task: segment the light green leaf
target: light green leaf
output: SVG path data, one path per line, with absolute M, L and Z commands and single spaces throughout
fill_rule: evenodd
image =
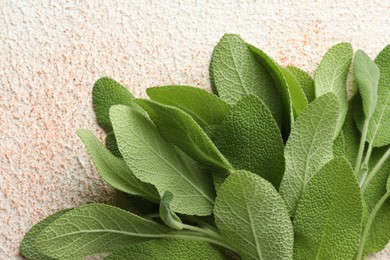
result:
M 343 127 L 342 126 L 342 131 L 344 138 L 345 151 L 345 155 L 351 164 L 353 168 L 355 167 L 356 159 L 358 152 L 360 141 L 360 133 L 356 126 L 353 115 L 353 109 L 352 104 L 354 103 L 352 99 L 349 103 L 349 107 L 346 116 Z
M 362 214 L 363 214 L 363 206 L 359 188 L 352 169 L 346 158 L 340 157 L 334 159 L 329 162 L 316 174 L 312 178 L 304 192 L 301 199 L 298 204 L 294 221 L 294 230 L 295 234 L 294 249 L 294 259 L 352 259 L 356 252 L 360 238 Z
M 285 69 L 289 71 L 294 77 L 298 82 L 305 94 L 308 103 L 312 102 L 315 98 L 315 92 L 314 81 L 313 79 L 308 73 L 297 67 L 291 66 L 287 66 Z
M 230 164 L 218 150 L 204 131 L 189 114 L 175 107 L 161 104 L 148 100 L 137 99 L 136 101 L 141 107 L 147 111 L 151 119 L 157 127 L 162 136 L 168 141 L 178 147 L 195 160 L 208 166 L 230 170 L 233 168 Z
M 226 259 L 222 253 L 218 249 L 206 242 L 182 239 L 164 239 L 160 240 L 155 240 L 131 245 L 117 251 L 105 258 L 105 260 L 126 260 L 131 259 L 154 260 L 158 259 L 159 260 L 208 260 L 206 259 L 215 260 L 221 260 Z
M 126 88 L 116 81 L 107 77 L 103 77 L 96 81 L 94 85 L 92 93 L 93 99 L 93 107 L 95 111 L 96 115 L 97 121 L 102 128 L 108 133 L 112 131 L 112 126 L 109 117 L 109 110 L 112 105 L 122 104 L 127 105 L 140 110 L 137 104 L 133 102 L 134 97 Z
M 173 200 L 174 196 L 171 192 L 167 191 L 166 191 L 163 196 L 162 196 L 159 210 L 160 212 L 160 216 L 164 223 L 171 228 L 180 230 L 183 229 L 183 224 L 181 220 L 176 214 L 176 213 L 171 210 L 170 205 L 171 201 Z
M 71 210 L 67 209 L 65 210 L 59 211 L 53 214 L 42 220 L 33 226 L 26 234 L 21 242 L 20 247 L 20 253 L 25 257 L 30 260 L 54 260 L 54 258 L 45 255 L 39 251 L 37 247 L 36 242 L 38 236 L 47 226 L 60 217 Z
M 284 172 L 284 146 L 280 131 L 269 110 L 263 102 L 255 96 L 251 95 L 242 99 L 233 107 L 224 121 L 220 125 L 213 129 L 211 137 L 215 144 L 222 153 L 236 169 L 241 169 L 250 171 L 259 175 L 272 183 L 276 187 L 278 188 Z
M 111 132 L 106 135 L 105 144 L 106 148 L 114 155 L 117 157 L 123 158 L 122 157 L 122 155 L 121 155 L 117 145 L 117 143 L 114 132 Z
M 245 42 L 237 35 L 229 34 L 225 34 L 215 48 L 212 57 L 210 68 L 210 75 L 213 89 L 222 99 L 230 104 L 234 104 L 246 95 L 253 94 L 257 96 L 265 103 L 272 113 L 279 126 L 281 124 L 283 105 L 273 81 L 268 72 L 261 64 L 247 47 Z
M 377 99 L 378 84 L 380 75 L 380 72 L 378 67 L 362 50 L 358 50 L 355 55 L 353 67 L 354 76 L 357 82 L 358 82 L 360 95 L 362 98 L 362 107 L 364 115 L 367 120 L 370 119 L 375 110 Z
M 82 129 L 79 129 L 77 134 L 85 145 L 97 170 L 102 178 L 105 181 L 115 188 L 126 193 L 143 197 L 149 200 L 157 202 L 161 199 L 155 187 L 147 183 L 140 181 L 132 172 L 123 160 L 110 153 L 90 131 Z
M 373 147 L 378 147 L 390 144 L 390 135 L 389 131 L 390 127 L 390 45 L 387 45 L 379 54 L 376 58 L 375 62 L 379 69 L 380 73 L 380 77 L 378 87 L 378 94 L 376 108 L 370 120 L 370 124 L 368 130 L 367 137 L 367 141 L 373 144 Z
M 388 198 L 380 208 L 373 219 L 364 246 L 364 255 L 367 255 L 381 251 L 386 245 L 390 239 L 390 201 Z M 387 160 L 380 169 L 374 176 L 369 176 L 364 184 L 362 188 L 363 196 L 369 212 L 372 212 L 377 204 L 388 191 L 388 184 L 390 169 L 390 160 Z M 371 155 L 371 159 L 368 168 L 373 169 L 380 159 L 390 147 L 383 147 L 381 148 L 374 149 Z
M 214 211 L 216 224 L 225 240 L 236 248 L 243 260 L 250 259 L 292 259 L 293 239 L 293 231 L 291 222 L 284 201 L 271 184 L 255 174 L 245 171 L 236 171 L 228 177 L 219 190 L 215 205 Z
M 259 61 L 264 67 L 272 77 L 273 81 L 275 82 L 276 88 L 282 101 L 284 107 L 283 112 L 284 113 L 283 126 L 286 137 L 290 131 L 291 126 L 294 120 L 293 103 L 292 97 L 289 89 L 289 85 L 286 79 L 283 74 L 282 69 L 276 62 L 265 53 L 261 50 L 252 45 L 247 44 L 248 47 Z
M 161 225 L 149 220 L 144 219 L 131 213 L 112 206 L 101 204 L 90 204 L 70 211 L 59 218 L 46 227 L 38 237 L 37 244 L 39 249 L 45 254 L 55 258 L 64 259 L 75 259 L 99 253 L 111 252 L 117 249 L 132 243 L 140 242 L 154 238 L 164 237 L 169 230 Z
M 281 70 L 285 79 L 287 82 L 289 90 L 291 96 L 291 100 L 293 109 L 294 117 L 296 118 L 302 111 L 307 105 L 308 103 L 307 99 L 303 90 L 299 83 L 291 73 L 287 70 L 281 67 Z
M 353 50 L 351 44 L 347 43 L 339 43 L 330 48 L 325 54 L 315 73 L 314 82 L 315 80 L 315 90 L 317 98 L 329 92 L 334 93 L 338 97 L 340 104 L 340 113 L 337 124 L 337 129 L 335 134 L 337 135 L 343 125 L 348 108 L 347 89 L 346 85 L 347 83 L 347 79 L 353 56 Z
M 167 191 L 174 193 L 174 198 L 171 203 L 172 210 L 178 213 L 193 215 L 208 215 L 212 212 L 214 200 L 214 194 L 211 176 L 200 171 L 200 170 L 189 157 L 169 143 L 162 137 L 155 126 L 145 117 L 136 111 L 126 106 L 117 105 L 112 107 L 110 113 L 110 118 L 112 122 L 120 151 L 126 163 L 132 170 L 135 176 L 144 182 L 153 184 L 157 189 L 161 197 Z
M 214 125 L 219 124 L 230 110 L 230 105 L 219 98 L 219 97 L 199 88 L 186 86 L 164 86 L 162 87 L 158 87 L 148 88 L 146 91 L 149 97 L 153 100 L 163 104 L 173 106 L 178 108 L 192 116 L 193 119 L 203 128 L 208 125 Z
M 307 106 L 297 119 L 294 124 L 285 148 L 285 154 L 286 170 L 280 188 L 280 192 L 285 199 L 291 216 L 293 216 L 297 205 L 302 193 L 305 189 L 307 184 L 313 175 L 327 162 L 333 157 L 333 142 L 337 119 L 339 115 L 339 107 L 337 97 L 332 93 L 328 93 L 318 98 Z

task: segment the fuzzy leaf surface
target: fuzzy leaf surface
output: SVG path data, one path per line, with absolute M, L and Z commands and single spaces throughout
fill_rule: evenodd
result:
M 222 99 L 230 104 L 234 104 L 240 100 L 244 96 L 251 94 L 258 96 L 265 103 L 272 113 L 279 126 L 282 118 L 283 106 L 273 80 L 266 68 L 256 58 L 246 45 L 246 44 L 238 35 L 230 34 L 225 34 L 214 49 L 210 66 L 210 73 L 213 89 Z
M 44 229 L 38 237 L 37 243 L 39 250 L 52 257 L 60 259 L 75 259 L 99 253 L 111 252 L 128 244 L 140 242 L 155 238 L 163 237 L 169 231 L 165 227 L 152 221 L 144 219 L 131 213 L 115 207 L 103 204 L 90 204 L 72 210 L 57 219 Z
M 214 191 L 211 176 L 204 173 L 197 167 L 192 159 L 164 139 L 150 120 L 131 108 L 124 106 L 119 105 L 111 107 L 110 116 L 114 129 L 120 151 L 125 161 L 137 178 L 144 182 L 152 184 L 156 187 L 161 197 L 167 191 L 173 192 L 174 197 L 171 203 L 172 210 L 178 213 L 193 215 L 208 215 L 212 212 L 214 200 Z
M 219 151 L 204 131 L 189 114 L 175 107 L 162 104 L 149 100 L 137 99 L 137 103 L 144 109 L 145 109 L 163 137 L 168 141 L 178 147 L 195 160 L 208 166 L 220 168 L 228 170 L 232 169 L 230 164 Z
M 363 206 L 359 187 L 354 175 L 353 171 L 347 159 L 343 157 L 339 157 L 330 161 L 314 176 L 307 186 L 298 205 L 294 221 L 294 230 L 295 234 L 294 249 L 294 259 L 352 259 L 356 252 L 358 244 L 360 240 Z
M 219 189 L 214 211 L 216 224 L 225 240 L 235 248 L 241 256 L 243 260 L 252 259 L 292 259 L 293 241 L 293 231 L 291 222 L 283 200 L 271 183 L 256 175 L 250 172 L 241 170 L 235 172 L 229 176 Z
M 314 79 L 315 83 L 315 90 L 317 98 L 329 92 L 334 93 L 338 97 L 340 104 L 340 115 L 337 124 L 336 136 L 342 128 L 348 108 L 347 89 L 347 79 L 353 56 L 353 50 L 351 44 L 347 43 L 339 43 L 330 48 L 325 54 L 316 71 Z
M 217 96 L 199 88 L 187 86 L 165 86 L 161 87 L 156 87 L 148 88 L 146 91 L 149 97 L 153 100 L 163 104 L 176 107 L 190 115 L 202 128 L 209 125 L 216 125 L 221 122 L 230 110 L 230 105 Z
M 241 169 L 253 172 L 271 182 L 276 187 L 278 188 L 284 172 L 284 146 L 280 131 L 269 110 L 263 102 L 255 96 L 251 95 L 239 101 L 231 110 L 224 121 L 220 125 L 213 129 L 213 133 L 211 137 L 213 141 L 221 152 L 229 161 L 235 169 Z
M 286 145 L 284 153 L 286 165 L 286 170 L 280 188 L 280 192 L 286 201 L 291 216 L 293 216 L 302 193 L 305 189 L 307 184 L 313 175 L 326 163 L 333 158 L 333 144 L 334 134 L 336 130 L 336 125 L 339 114 L 339 107 L 337 97 L 332 93 L 328 93 L 318 98 L 307 106 L 305 110 L 300 115 L 295 122 Z
M 298 82 L 305 94 L 308 103 L 312 102 L 315 98 L 315 92 L 314 81 L 313 79 L 308 73 L 301 69 L 297 67 L 291 66 L 287 66 L 285 69 L 289 71 L 294 77 Z

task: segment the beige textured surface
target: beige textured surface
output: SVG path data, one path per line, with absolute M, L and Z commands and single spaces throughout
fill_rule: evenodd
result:
M 390 41 L 390 0 L 372 1 L 353 1 L 320 3 L 305 1 L 267 1 L 231 0 L 218 4 L 214 1 L 168 1 L 164 4 L 153 1 L 121 1 L 127 3 L 117 4 L 112 1 L 78 1 L 82 3 L 71 1 L 0 1 L 1 12 L 0 19 L 0 118 L 0 259 L 17 259 L 20 239 L 29 227 L 39 219 L 59 209 L 94 201 L 108 201 L 112 190 L 103 185 L 95 172 L 81 143 L 74 134 L 78 128 L 89 128 L 101 135 L 96 126 L 91 105 L 91 86 L 97 78 L 104 75 L 112 76 L 127 86 L 138 96 L 142 96 L 147 86 L 167 84 L 187 84 L 209 89 L 208 65 L 212 49 L 224 33 L 240 33 L 245 39 L 258 46 L 283 64 L 298 65 L 311 72 L 315 69 L 323 53 L 332 45 L 341 41 L 351 42 L 355 48 L 363 48 L 373 57 Z M 382 253 L 381 259 L 389 259 L 389 251 Z

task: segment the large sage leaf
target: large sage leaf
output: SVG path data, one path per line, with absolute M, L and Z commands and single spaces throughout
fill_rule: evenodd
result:
M 69 211 L 69 209 L 65 210 L 59 211 L 53 214 L 42 220 L 33 226 L 25 235 L 20 245 L 20 253 L 25 257 L 30 260 L 54 260 L 54 258 L 45 255 L 38 250 L 36 242 L 38 236 L 47 226 L 60 217 Z
M 380 208 L 376 214 L 373 220 L 368 233 L 367 236 L 364 247 L 364 255 L 367 255 L 381 251 L 390 240 L 390 199 L 387 199 Z M 369 212 L 372 212 L 376 205 L 387 192 L 386 183 L 388 179 L 390 171 L 390 160 L 387 160 L 376 174 L 368 177 L 362 188 L 363 196 Z M 380 159 L 389 148 L 389 146 L 385 147 L 374 149 L 371 155 L 371 159 L 368 168 L 373 169 Z
M 161 104 L 153 101 L 137 99 L 137 103 L 144 109 L 145 109 L 163 137 L 167 140 L 181 149 L 194 159 L 199 162 L 208 166 L 231 170 L 232 168 L 230 164 L 218 150 L 204 131 L 189 114 L 175 107 Z
M 205 242 L 183 239 L 162 239 L 160 240 L 154 240 L 136 244 L 128 246 L 113 253 L 104 259 L 107 260 L 126 260 L 131 259 L 154 260 L 201 260 L 199 259 L 208 260 L 222 260 L 227 258 L 215 247 L 210 244 Z
M 105 144 L 106 148 L 114 155 L 117 157 L 118 157 L 122 158 L 122 155 L 120 153 L 115 136 L 114 132 L 111 132 L 106 135 Z
M 186 86 L 165 86 L 159 87 L 148 88 L 146 91 L 148 95 L 151 99 L 160 103 L 176 107 L 187 113 L 203 128 L 209 125 L 216 125 L 221 122 L 229 111 L 230 105 L 217 96 L 199 88 Z
M 98 124 L 108 133 L 112 131 L 112 127 L 109 116 L 109 110 L 112 105 L 121 104 L 130 106 L 136 109 L 141 110 L 138 105 L 133 102 L 134 97 L 126 88 L 116 81 L 107 77 L 103 77 L 96 81 L 94 85 L 92 93 L 93 97 L 93 107 L 95 111 Z
M 38 249 L 43 253 L 54 258 L 63 259 L 75 259 L 99 253 L 111 252 L 126 245 L 147 240 L 153 238 L 165 237 L 168 229 L 161 225 L 149 220 L 144 219 L 131 213 L 115 207 L 102 204 L 91 204 L 74 209 L 60 217 L 46 227 L 38 237 L 37 241 Z
M 213 89 L 222 99 L 233 105 L 246 95 L 253 94 L 257 96 L 268 106 L 279 126 L 281 123 L 283 108 L 282 102 L 279 97 L 277 90 L 269 73 L 256 58 L 246 45 L 246 43 L 237 35 L 229 34 L 225 34 L 215 48 L 212 57 L 210 67 L 210 75 Z
M 251 95 L 239 101 L 231 110 L 226 118 L 220 125 L 215 127 L 211 136 L 213 141 L 222 153 L 236 169 L 242 169 L 250 171 L 259 175 L 272 183 L 276 187 L 278 188 L 284 172 L 284 144 L 278 127 L 269 110 L 263 102 L 255 96 Z
M 361 50 L 358 50 L 355 55 L 353 69 L 354 76 L 359 86 L 359 92 L 362 99 L 362 109 L 365 119 L 369 120 L 374 112 L 377 102 L 377 96 L 380 73 L 378 66 L 368 57 L 368 55 Z
M 363 212 L 363 206 L 359 187 L 355 178 L 352 168 L 346 158 L 338 157 L 329 162 L 316 174 L 312 178 L 299 201 L 294 220 L 294 230 L 295 234 L 294 247 L 294 259 L 351 259 L 355 255 L 360 238 L 362 216 Z
M 315 73 L 315 90 L 317 98 L 329 92 L 334 93 L 338 97 L 340 104 L 340 113 L 337 125 L 336 136 L 342 128 L 348 108 L 347 89 L 347 79 L 353 56 L 353 50 L 351 44 L 347 43 L 340 43 L 335 45 L 326 52 L 322 60 Z
M 138 179 L 129 168 L 123 160 L 110 153 L 90 131 L 82 129 L 79 129 L 77 134 L 85 145 L 97 170 L 102 178 L 105 181 L 115 188 L 126 193 L 143 197 L 154 202 L 159 202 L 160 198 L 159 194 L 154 186 L 143 182 Z
M 297 205 L 302 193 L 305 189 L 307 184 L 313 175 L 328 161 L 333 158 L 333 144 L 334 134 L 336 130 L 336 125 L 339 114 L 339 107 L 337 97 L 332 93 L 328 93 L 318 98 L 307 106 L 295 122 L 286 145 L 284 155 L 285 155 L 286 169 L 280 188 L 280 192 L 286 201 L 291 216 L 293 216 Z
M 262 178 L 254 174 L 247 171 L 236 171 L 227 178 L 220 188 L 216 200 L 214 213 L 217 226 L 225 240 L 233 246 L 239 253 L 243 260 L 250 259 L 292 259 L 293 241 L 293 231 L 291 222 L 284 201 L 271 184 Z
M 390 135 L 389 131 L 390 127 L 390 45 L 387 45 L 378 55 L 375 60 L 375 62 L 379 69 L 380 73 L 380 77 L 378 85 L 378 93 L 377 102 L 376 106 L 375 111 L 371 117 L 367 135 L 367 141 L 372 143 L 373 147 L 378 147 L 390 144 Z
M 175 195 L 170 205 L 173 211 L 184 214 L 207 215 L 211 214 L 214 201 L 214 194 L 211 176 L 200 171 L 200 170 L 189 157 L 164 139 L 150 120 L 145 117 L 136 111 L 126 106 L 118 105 L 111 108 L 110 116 L 120 151 L 125 161 L 137 178 L 144 182 L 153 184 L 157 189 L 161 197 L 167 191 L 171 192 Z
M 297 67 L 291 66 L 287 66 L 285 69 L 289 71 L 294 77 L 298 82 L 305 94 L 308 103 L 312 102 L 315 98 L 315 92 L 314 81 L 313 79 L 308 73 Z

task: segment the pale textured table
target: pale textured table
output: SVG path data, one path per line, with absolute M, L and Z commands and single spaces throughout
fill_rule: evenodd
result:
M 144 89 L 150 86 L 169 84 L 184 84 L 209 89 L 208 65 L 213 47 L 224 33 L 239 33 L 246 40 L 258 46 L 284 65 L 298 65 L 312 73 L 326 50 L 334 44 L 343 41 L 351 42 L 355 48 L 362 48 L 373 57 L 390 41 L 390 1 L 354 1 L 318 3 L 306 1 L 255 1 L 245 0 L 223 1 L 220 5 L 213 1 L 166 1 L 166 5 L 155 1 L 115 4 L 111 1 L 86 1 L 76 4 L 71 1 L 0 1 L 1 12 L 0 19 L 0 177 L 0 259 L 13 259 L 18 257 L 18 245 L 23 235 L 33 223 L 59 209 L 81 205 L 87 202 L 108 201 L 112 191 L 100 181 L 81 143 L 75 135 L 77 128 L 90 128 L 99 135 L 91 105 L 91 87 L 95 80 L 104 75 L 112 76 L 131 89 L 136 96 L 144 96 Z M 389 259 L 389 249 L 376 257 L 380 259 Z

